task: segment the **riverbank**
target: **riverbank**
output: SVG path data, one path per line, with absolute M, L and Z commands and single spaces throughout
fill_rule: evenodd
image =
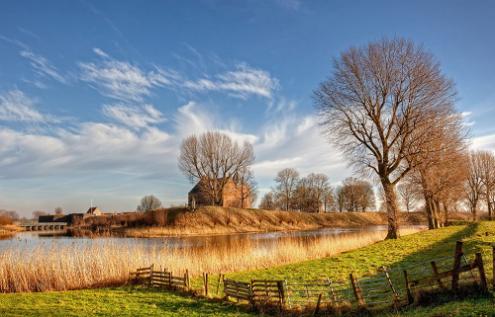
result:
M 125 239 L 117 238 L 75 239 L 71 241 L 66 239 L 41 240 L 35 245 L 19 239 L 4 241 L 0 245 L 0 292 L 50 291 L 89 288 L 122 285 L 127 281 L 130 272 L 139 267 L 149 266 L 152 262 L 157 266 L 182 274 L 187 269 L 192 278 L 206 272 L 216 274 L 264 268 L 301 261 L 326 257 L 368 245 L 384 239 L 386 235 L 386 230 L 362 230 L 353 232 L 345 232 L 306 236 L 290 235 L 283 237 L 258 237 L 251 235 L 226 236 L 219 239 L 200 237 L 187 240 L 181 239 Z M 403 228 L 402 234 L 416 232 L 422 228 Z
M 9 238 L 13 236 L 18 232 L 22 231 L 22 228 L 19 227 L 15 225 L 3 225 L 1 226 L 0 227 L 0 239 L 4 239 Z
M 384 212 L 339 212 L 317 213 L 305 213 L 289 211 L 269 211 L 257 209 L 247 209 L 212 207 L 202 207 L 193 212 L 185 210 L 175 210 L 173 214 L 168 215 L 169 220 L 167 226 L 144 226 L 133 228 L 122 228 L 118 231 L 127 237 L 149 237 L 226 234 L 279 231 L 291 231 L 308 230 L 324 228 L 355 228 L 367 226 L 386 225 L 388 220 Z M 426 215 L 421 212 L 402 212 L 399 217 L 400 223 L 405 226 L 412 225 L 426 225 Z M 451 216 L 452 220 L 467 220 L 470 215 L 458 213 Z
M 483 222 L 476 224 L 453 226 L 404 236 L 397 240 L 383 241 L 351 251 L 316 260 L 304 261 L 288 265 L 268 267 L 264 269 L 230 273 L 226 277 L 242 280 L 248 280 L 255 278 L 298 280 L 325 276 L 333 280 L 348 279 L 349 274 L 353 273 L 358 277 L 370 274 L 382 265 L 390 266 L 401 265 L 422 265 L 427 268 L 430 260 L 445 256 L 451 256 L 457 240 L 464 239 L 466 254 L 471 255 L 473 251 L 482 252 L 489 281 L 492 277 L 491 251 L 487 242 L 492 242 L 495 235 L 495 222 Z M 246 316 L 250 315 L 235 307 L 217 302 L 207 302 L 201 299 L 181 296 L 169 292 L 124 288 L 34 293 L 28 294 L 0 294 L 0 316 L 36 316 L 40 315 L 75 316 L 82 314 L 89 316 Z M 445 303 L 436 303 L 421 307 L 410 306 L 397 313 L 384 312 L 375 316 L 491 316 L 493 312 L 493 299 L 482 297 L 472 297 Z

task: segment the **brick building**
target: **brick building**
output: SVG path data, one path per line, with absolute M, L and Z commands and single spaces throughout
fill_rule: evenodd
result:
M 230 179 L 225 185 L 223 189 L 221 207 L 250 208 L 252 204 L 249 185 L 244 184 L 243 186 L 237 184 Z M 207 205 L 213 205 L 212 200 L 205 189 L 206 187 L 206 180 L 202 179 L 194 186 L 188 194 L 188 203 L 189 207 L 194 209 L 195 207 Z

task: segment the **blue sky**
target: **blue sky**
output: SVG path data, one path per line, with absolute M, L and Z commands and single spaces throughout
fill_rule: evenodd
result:
M 278 169 L 295 166 L 303 175 L 312 172 L 326 173 L 334 185 L 350 174 L 346 161 L 320 134 L 311 97 L 312 92 L 329 73 L 331 59 L 348 47 L 387 37 L 402 36 L 422 44 L 436 56 L 446 74 L 455 81 L 459 93 L 457 107 L 463 113 L 470 128 L 473 148 L 495 149 L 495 61 L 495 3 L 491 1 L 297 1 L 93 1 L 3 1 L 0 6 L 0 209 L 16 210 L 26 215 L 35 210 L 52 210 L 59 205 L 70 211 L 81 211 L 87 207 L 91 199 L 105 211 L 133 210 L 144 194 L 155 194 L 167 205 L 184 203 L 190 183 L 178 170 L 176 160 L 181 139 L 189 134 L 214 129 L 226 132 L 236 139 L 253 143 L 256 156 L 254 169 L 261 194 L 273 186 L 273 178 Z

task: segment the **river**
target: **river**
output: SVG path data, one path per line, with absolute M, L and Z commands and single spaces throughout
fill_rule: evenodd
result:
M 362 235 L 363 233 L 380 232 L 385 232 L 388 226 L 382 225 L 355 228 L 324 228 L 312 230 L 298 231 L 273 232 L 241 233 L 220 235 L 200 236 L 173 236 L 153 238 L 134 238 L 112 237 L 85 238 L 77 237 L 70 237 L 60 233 L 40 232 L 22 232 L 8 239 L 0 240 L 0 250 L 21 247 L 24 249 L 35 249 L 49 245 L 77 245 L 84 246 L 109 244 L 107 243 L 139 246 L 145 248 L 168 248 L 172 249 L 195 248 L 193 249 L 215 246 L 226 246 L 237 245 L 249 242 L 254 243 L 259 247 L 272 248 L 284 240 L 299 241 L 303 243 L 316 240 L 327 237 L 334 237 L 351 238 L 356 235 Z M 424 229 L 425 226 L 408 226 L 403 229 L 414 231 Z

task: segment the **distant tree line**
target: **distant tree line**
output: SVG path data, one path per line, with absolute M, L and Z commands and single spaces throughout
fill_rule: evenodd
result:
M 0 225 L 7 225 L 11 224 L 15 221 L 19 220 L 19 216 L 17 212 L 15 211 L 0 210 Z
M 292 168 L 287 168 L 280 171 L 275 178 L 276 186 L 273 190 L 267 193 L 262 197 L 259 208 L 267 210 L 277 210 L 309 212 L 325 212 L 337 209 L 340 211 L 366 211 L 375 209 L 375 200 L 373 188 L 369 182 L 352 178 L 347 179 L 335 190 L 330 186 L 328 177 L 320 173 L 311 173 L 301 178 L 298 171 Z

